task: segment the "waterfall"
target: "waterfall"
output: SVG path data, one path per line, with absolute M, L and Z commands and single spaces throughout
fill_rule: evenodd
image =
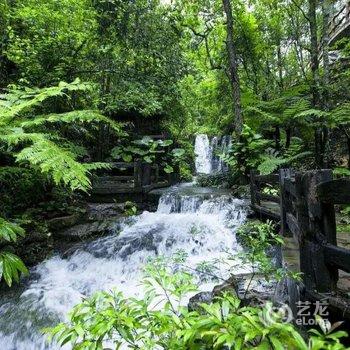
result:
M 232 140 L 231 136 L 227 135 L 221 136 L 222 137 L 215 136 L 210 139 L 207 135 L 201 134 L 196 136 L 195 143 L 195 152 L 196 158 L 195 162 L 197 174 L 209 174 L 227 172 L 228 168 L 219 155 L 222 154 L 226 154 L 230 149 L 232 144 Z
M 207 135 L 201 134 L 202 135 L 197 135 L 195 141 L 195 150 L 196 160 L 195 158 L 196 173 L 201 174 L 210 174 L 212 170 L 212 166 L 211 162 L 212 156 L 212 150 L 211 148 L 209 139 Z
M 0 350 L 39 350 L 58 349 L 55 345 L 45 344 L 45 337 L 40 333 L 43 327 L 51 326 L 65 319 L 72 307 L 86 297 L 99 290 L 110 290 L 115 288 L 121 291 L 127 296 L 138 296 L 142 295 L 139 285 L 142 269 L 150 257 L 162 255 L 169 257 L 181 250 L 188 255 L 187 265 L 194 269 L 201 262 L 215 261 L 215 273 L 222 278 L 227 278 L 227 266 L 224 262 L 228 254 L 240 250 L 235 237 L 235 231 L 246 219 L 246 203 L 222 192 L 210 192 L 188 186 L 179 186 L 171 189 L 160 198 L 157 212 L 152 213 L 146 211 L 129 222 L 124 224 L 116 223 L 116 233 L 82 245 L 68 258 L 57 255 L 33 268 L 29 279 L 19 292 L 11 292 L 0 299 Z M 202 290 L 210 290 L 217 281 L 206 281 L 201 284 Z M 234 268 L 235 273 L 245 272 L 242 264 L 238 261 Z M 121 227 L 121 232 L 117 232 L 117 227 Z M 70 349 L 68 344 L 66 349 Z

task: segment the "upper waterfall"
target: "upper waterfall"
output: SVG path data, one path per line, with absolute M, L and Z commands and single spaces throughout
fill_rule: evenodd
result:
M 219 156 L 220 154 L 228 152 L 231 146 L 232 141 L 231 136 L 227 135 L 221 136 L 215 136 L 211 138 L 204 134 L 200 134 L 196 136 L 195 143 L 195 152 L 196 160 L 195 158 L 196 174 L 210 174 L 220 172 L 224 172 L 228 170 L 226 165 Z

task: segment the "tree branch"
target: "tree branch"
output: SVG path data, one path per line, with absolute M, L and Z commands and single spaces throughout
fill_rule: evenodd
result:
M 299 9 L 302 14 L 307 21 L 310 22 L 310 18 L 309 17 L 299 4 L 294 0 L 291 0 L 294 5 L 295 6 Z

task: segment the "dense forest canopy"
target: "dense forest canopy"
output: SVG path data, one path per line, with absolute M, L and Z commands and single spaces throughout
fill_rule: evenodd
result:
M 341 6 L 340 2 L 328 1 L 236 1 L 229 2 L 229 11 L 232 15 L 230 28 L 222 1 L 72 1 L 3 1 L 1 3 L 1 34 L 0 81 L 3 89 L 10 85 L 44 87 L 55 85 L 62 81 L 71 82 L 77 78 L 96 84 L 89 102 L 105 114 L 118 120 L 118 116 L 159 117 L 170 132 L 183 139 L 197 132 L 228 133 L 237 128 L 234 121 L 238 116 L 249 126 L 266 137 L 275 139 L 277 150 L 284 139 L 285 146 L 315 148 L 317 166 L 325 166 L 324 159 L 331 156 L 327 154 L 331 129 L 344 140 L 341 152 L 345 153 L 349 132 L 342 116 L 348 109 L 348 70 L 346 64 L 348 52 L 346 38 L 335 44 L 329 43 L 328 22 Z M 342 58 L 330 63 L 328 52 L 335 52 Z M 230 52 L 230 47 L 234 48 L 234 58 Z
M 161 175 L 179 174 L 182 180 L 191 180 L 194 173 L 194 138 L 199 134 L 232 136 L 232 146 L 226 153 L 218 155 L 229 170 L 226 181 L 229 187 L 248 183 L 251 169 L 268 176 L 284 166 L 302 170 L 331 168 L 336 175 L 350 176 L 350 36 L 348 30 L 338 34 L 339 20 L 350 6 L 346 0 L 38 0 L 0 0 L 0 277 L 10 286 L 29 272 L 17 253 L 17 244 L 29 231 L 38 230 L 49 236 L 46 221 L 60 215 L 71 214 L 91 193 L 94 175 L 111 170 L 111 164 L 118 162 L 158 165 Z M 118 296 L 118 301 L 137 318 L 136 305 Z M 312 349 L 295 335 L 297 340 L 288 345 L 290 349 Z M 179 322 L 170 318 L 152 327 L 180 327 Z M 177 281 L 169 280 L 161 265 L 162 279 L 177 286 Z M 184 283 L 190 282 L 188 276 L 179 274 L 178 279 Z M 229 298 L 227 307 L 236 310 L 235 301 Z M 173 335 L 171 349 L 177 349 L 177 338 Z M 138 211 L 128 202 L 127 210 L 133 214 Z M 283 328 L 279 335 L 295 331 L 291 328 Z M 87 320 L 78 317 L 79 328 Z M 277 338 L 273 348 L 282 349 Z M 212 343 L 220 343 L 215 332 Z M 257 317 L 254 310 L 249 310 L 250 317 Z M 275 238 L 269 225 L 265 229 Z

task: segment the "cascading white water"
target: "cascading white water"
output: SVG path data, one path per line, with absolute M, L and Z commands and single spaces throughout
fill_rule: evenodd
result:
M 212 150 L 211 152 L 210 142 L 208 136 L 204 134 L 201 134 L 196 136 L 195 143 L 195 154 L 196 156 L 195 161 L 196 173 L 201 174 L 210 174 L 212 169 L 211 166 Z
M 223 161 L 220 156 L 220 154 L 226 154 L 230 150 L 232 142 L 231 136 L 226 135 L 219 137 L 215 136 L 210 139 L 207 135 L 201 134 L 196 136 L 195 143 L 195 152 L 196 158 L 195 162 L 197 174 L 208 174 L 224 172 L 228 171 L 227 165 Z
M 245 203 L 226 194 L 194 193 L 190 194 L 190 187 L 185 187 L 186 193 L 181 193 L 181 187 L 176 187 L 163 195 L 160 199 L 157 213 L 146 212 L 135 218 L 132 224 L 125 224 L 120 234 L 115 234 L 87 243 L 68 258 L 56 256 L 40 264 L 31 271 L 31 277 L 23 292 L 16 296 L 6 297 L 0 303 L 0 350 L 38 350 L 57 349 L 54 345 L 49 346 L 45 342 L 45 338 L 39 331 L 44 327 L 52 325 L 64 319 L 71 308 L 85 297 L 99 290 L 120 289 L 126 296 L 136 296 L 141 294 L 139 283 L 142 269 L 150 257 L 161 255 L 170 257 L 180 250 L 188 254 L 187 265 L 194 269 L 202 261 L 225 259 L 228 249 L 232 252 L 239 249 L 235 237 L 235 230 L 245 221 Z M 215 274 L 226 278 L 224 264 L 217 263 Z M 235 269 L 237 273 L 244 271 L 238 263 Z M 212 288 L 213 284 L 202 284 L 203 289 Z

